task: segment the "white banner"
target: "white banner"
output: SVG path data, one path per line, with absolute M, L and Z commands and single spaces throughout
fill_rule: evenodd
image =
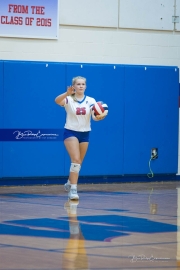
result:
M 9 37 L 37 38 L 48 39 L 58 39 L 59 25 L 59 19 L 58 0 L 0 0 L 0 36 Z

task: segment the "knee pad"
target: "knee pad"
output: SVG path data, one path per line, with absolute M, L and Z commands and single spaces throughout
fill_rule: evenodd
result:
M 80 173 L 79 172 L 81 168 L 81 165 L 76 163 L 71 163 L 70 170 L 70 172 Z

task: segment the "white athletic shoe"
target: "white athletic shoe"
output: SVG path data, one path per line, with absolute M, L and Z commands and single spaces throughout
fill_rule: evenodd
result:
M 69 183 L 65 183 L 64 186 L 65 191 L 68 192 L 70 191 L 71 185 Z
M 69 199 L 72 200 L 78 200 L 79 198 L 78 194 L 77 193 L 77 189 L 73 189 L 71 188 L 68 194 Z

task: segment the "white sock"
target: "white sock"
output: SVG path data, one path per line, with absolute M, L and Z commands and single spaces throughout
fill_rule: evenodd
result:
M 71 184 L 71 189 L 77 189 L 77 184 Z
M 67 184 L 71 185 L 71 183 L 68 178 Z

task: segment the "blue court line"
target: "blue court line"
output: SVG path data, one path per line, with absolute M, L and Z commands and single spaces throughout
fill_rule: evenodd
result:
M 109 209 L 97 209 L 100 211 L 120 212 L 128 212 L 128 214 L 135 214 L 142 215 L 151 216 L 153 215 L 148 212 L 136 212 L 129 210 L 124 210 L 118 209 L 120 210 L 112 209 L 113 210 Z M 177 218 L 177 216 L 166 215 L 158 214 L 158 213 L 152 216 L 164 217 L 168 217 L 170 220 L 170 216 L 172 218 Z M 78 209 L 80 209 L 79 207 Z M 148 209 L 149 211 L 149 208 Z
M 28 270 L 47 270 L 47 268 L 40 268 L 42 269 L 39 268 L 35 268 L 37 269 L 33 268 L 29 269 L 30 268 L 25 268 Z M 20 269 L 16 269 L 14 268 L 12 269 L 8 268 L 8 270 L 18 270 Z M 60 270 L 60 268 L 55 269 L 54 267 L 53 270 Z M 6 268 L 2 269 L 1 267 L 1 270 L 7 270 L 7 268 L 5 269 Z M 108 270 L 115 270 L 113 269 L 105 269 Z M 95 269 L 90 269 L 93 270 L 97 270 Z M 118 270 L 120 270 L 119 268 Z
M 154 267 L 152 268 L 153 267 L 148 268 L 150 267 L 146 267 L 146 269 L 140 267 L 136 268 L 137 267 L 129 268 L 129 267 L 127 268 L 123 266 L 123 268 L 110 268 L 112 269 L 106 268 L 92 268 L 89 270 L 122 270 L 120 269 L 124 270 L 128 269 L 126 270 L 139 269 L 137 270 L 141 269 L 146 270 L 150 269 L 154 269 Z M 171 267 L 159 267 L 158 265 L 158 269 L 168 269 L 172 270 L 174 269 L 176 270 L 177 269 L 177 265 L 176 267 L 169 266 Z M 34 268 L 29 269 L 32 270 L 48 270 L 44 268 L 41 269 L 39 267 L 38 269 L 36 268 L 37 269 Z M 8 268 L 8 270 L 18 270 L 20 269 L 10 269 Z M 54 267 L 53 270 L 60 270 L 60 268 L 55 269 Z M 3 270 L 7 270 L 7 269 L 0 269 Z M 152 263 L 154 263 L 153 261 Z
M 44 205 L 51 206 L 59 206 L 60 208 L 60 203 L 57 204 L 53 204 L 47 203 L 49 204 L 45 203 L 40 203 L 39 201 L 32 203 L 34 202 L 30 202 L 15 200 L 8 199 L 6 200 L 1 200 L 1 202 L 8 203 L 14 202 L 18 204 L 24 204 L 31 205 L 46 206 Z M 63 200 L 65 199 L 63 198 L 62 198 Z M 66 198 L 67 200 L 67 195 Z M 60 202 L 60 200 L 58 201 Z
M 158 262 L 148 262 L 146 263 L 150 263 L 155 265 L 151 267 L 152 266 L 148 266 L 147 268 L 147 264 L 145 269 L 143 265 L 142 267 L 137 266 L 139 267 L 134 267 L 134 264 L 137 262 L 133 262 L 135 263 L 132 263 L 132 268 L 128 267 L 119 268 L 116 270 L 127 270 L 125 269 L 130 270 L 135 269 L 139 270 L 140 269 L 146 270 L 151 269 L 163 269 L 161 270 L 168 269 L 173 270 L 173 269 L 177 270 L 177 266 L 160 266 L 159 267 Z M 104 268 L 102 269 L 98 268 L 100 269 L 96 268 L 98 269 L 91 269 L 94 270 L 113 270 L 116 268 L 110 269 L 104 269 Z
M 48 194 L 50 195 L 46 194 L 48 195 L 39 194 L 19 193 L 8 193 L 4 194 L 0 194 L 0 196 L 4 197 L 23 198 L 29 199 L 30 197 L 30 199 L 34 198 L 32 199 L 36 198 L 34 199 L 39 198 L 56 198 L 57 196 L 57 198 L 61 195 L 52 195 Z
M 152 216 L 152 214 L 144 212 L 133 212 L 130 210 L 129 209 L 129 214 L 133 214 L 144 215 Z M 177 216 L 166 215 L 160 214 L 156 213 L 158 214 L 154 214 L 153 216 L 164 217 L 166 217 L 171 218 L 169 217 L 173 218 L 177 218 Z
M 24 246 L 14 245 L 4 245 L 4 247 L 11 248 L 16 248 L 32 250 L 40 251 L 51 252 L 63 254 L 65 249 L 66 248 L 60 249 L 48 249 L 36 248 Z M 127 256 L 111 256 L 113 255 L 109 256 L 100 254 L 92 253 L 87 255 L 89 256 L 87 257 L 100 257 L 105 258 L 103 257 L 107 258 L 108 257 L 112 258 L 116 259 L 114 258 L 123 259 L 129 259 L 129 260 L 131 259 L 130 254 L 127 258 Z M 99 248 L 106 249 L 112 248 L 112 246 L 110 247 L 90 247 L 92 248 L 86 247 L 85 249 L 86 251 L 90 249 L 95 249 Z M 170 261 L 175 260 L 170 258 L 171 259 L 167 261 Z M 114 246 L 116 248 L 121 246 Z M 123 247 L 127 247 L 125 246 L 123 245 Z M 74 250 L 74 248 L 71 249 Z
M 162 242 L 160 243 L 150 243 L 144 244 L 146 243 L 138 244 L 130 244 L 114 245 L 108 244 L 108 246 L 97 245 L 92 247 L 86 247 L 86 250 L 96 249 L 100 249 L 119 248 L 133 247 L 148 246 L 162 245 L 177 244 L 177 242 Z M 13 245 L 7 244 L 2 244 L 1 243 L 0 248 L 9 247 L 13 247 L 22 248 L 38 250 L 45 251 L 55 252 L 59 252 L 64 251 L 64 247 L 63 249 L 46 249 L 36 248 L 24 246 Z M 87 242 L 89 241 L 85 239 L 84 241 Z M 69 240 L 67 239 L 65 240 L 67 241 Z M 64 240 L 65 239 L 62 239 L 60 240 Z M 97 255 L 96 253 L 95 256 Z M 107 241 L 106 243 L 108 243 Z
M 4 245 L 5 249 L 6 247 L 9 248 L 16 248 L 32 250 L 41 251 L 50 252 L 59 253 L 63 254 L 65 249 L 66 248 L 60 249 L 48 249 L 36 248 L 24 246 L 14 245 Z M 101 257 L 106 257 L 107 259 L 107 255 L 92 254 L 88 254 L 88 258 L 89 256 L 98 257 L 96 256 Z M 124 258 L 124 259 L 128 257 L 124 256 L 108 256 L 111 258 Z M 85 248 L 86 250 L 89 248 Z M 74 250 L 74 248 L 71 249 Z M 109 248 L 108 246 L 107 248 Z
M 128 192 L 114 191 L 113 192 L 105 191 L 85 191 L 87 190 L 80 191 L 82 190 L 78 191 L 78 193 L 82 193 L 97 195 L 104 195 L 102 196 L 107 195 L 115 195 L 113 194 L 118 195 L 131 195 L 136 193 Z
M 20 201 L 18 200 L 8 199 L 6 200 L 1 200 L 1 202 L 9 203 L 14 202 L 21 204 L 34 205 L 43 206 L 47 205 L 48 206 L 58 206 L 61 204 L 57 203 L 59 204 L 41 203 L 39 201 L 35 202 Z M 130 210 L 114 209 L 103 209 L 97 208 L 99 209 L 93 209 L 94 211 L 99 211 L 116 212 L 128 212 L 128 214 L 132 214 L 145 215 L 151 216 L 153 215 L 147 212 L 135 212 Z M 160 214 L 156 214 L 155 216 L 164 217 L 168 217 L 177 218 L 177 216 L 165 215 Z M 66 197 L 68 196 L 64 195 L 62 196 L 56 196 L 58 200 L 59 203 L 61 201 L 59 200 L 64 200 L 63 196 Z M 93 208 L 78 207 L 78 209 L 80 209 L 93 210 L 91 209 Z M 40 198 L 44 198 L 46 197 L 42 197 Z M 23 199 L 25 198 L 23 197 L 22 197 Z M 1 199 L 1 194 L 0 197 Z
M 7 193 L 5 194 L 0 194 L 0 196 L 7 197 L 24 198 L 52 198 L 61 196 L 61 194 L 57 195 L 53 195 L 47 194 L 46 195 L 42 194 L 37 194 L 21 193 Z M 113 191 L 115 192 L 103 191 L 85 191 L 79 190 L 78 193 L 88 194 L 95 195 L 111 195 L 109 196 L 116 195 L 132 195 L 137 194 L 139 193 L 125 192 L 119 192 Z

